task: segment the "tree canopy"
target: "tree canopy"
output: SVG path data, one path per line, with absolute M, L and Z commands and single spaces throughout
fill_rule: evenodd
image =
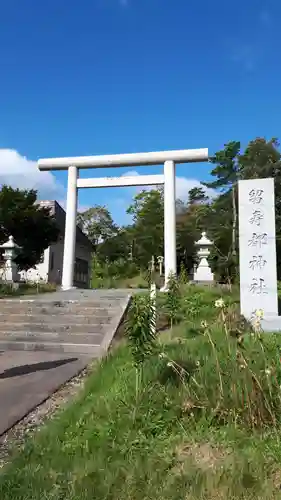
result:
M 78 213 L 77 218 L 77 222 L 83 231 L 88 237 L 93 244 L 95 246 L 116 235 L 118 231 L 116 224 L 115 224 L 109 211 L 106 207 L 98 205 L 88 209 L 86 211 Z
M 177 249 L 178 267 L 182 262 L 187 270 L 191 271 L 196 260 L 196 255 L 194 243 L 199 238 L 202 231 L 206 230 L 210 239 L 214 240 L 214 246 L 211 256 L 212 263 L 217 279 L 222 280 L 235 280 L 238 276 L 238 262 L 239 256 L 238 233 L 238 191 L 237 186 L 240 179 L 275 177 L 277 251 L 278 277 L 281 273 L 281 158 L 277 139 L 256 138 L 247 145 L 243 152 L 240 141 L 231 141 L 213 155 L 210 160 L 212 168 L 210 173 L 212 178 L 209 182 L 204 182 L 201 186 L 192 188 L 188 194 L 188 201 L 177 200 Z M 136 195 L 127 211 L 132 217 L 132 223 L 129 227 L 119 228 L 98 245 L 104 259 L 105 255 L 108 261 L 114 261 L 121 258 L 130 259 L 140 268 L 147 268 L 153 254 L 156 257 L 164 253 L 164 202 L 162 189 L 143 191 Z M 210 198 L 207 193 L 206 188 L 210 188 L 215 195 Z M 110 224 L 112 228 L 112 219 L 108 218 Z
M 163 189 L 157 190 L 143 191 L 135 196 L 133 203 L 126 212 L 132 216 L 133 224 L 130 231 L 132 248 L 133 259 L 141 266 L 147 266 L 151 259 L 152 255 L 156 256 L 163 255 L 164 239 L 164 204 Z
M 57 241 L 59 231 L 53 218 L 50 214 L 50 208 L 42 207 L 37 204 L 37 193 L 33 190 L 24 190 L 14 189 L 7 186 L 3 186 L 0 191 L 0 242 L 4 243 L 11 234 L 14 238 L 16 243 L 23 248 L 17 258 L 17 262 L 20 269 L 27 269 L 36 265 L 39 261 L 44 250 L 52 243 Z

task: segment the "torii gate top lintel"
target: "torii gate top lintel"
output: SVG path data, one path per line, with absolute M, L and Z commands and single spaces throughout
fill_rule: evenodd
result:
M 75 166 L 78 168 L 92 168 L 111 167 L 134 166 L 156 165 L 165 163 L 167 161 L 172 161 L 175 163 L 204 162 L 208 161 L 208 148 L 202 148 L 200 149 L 177 150 L 171 151 L 150 152 L 140 153 L 118 154 L 111 155 L 91 156 L 85 156 L 58 158 L 54 158 L 40 159 L 38 162 L 38 167 L 40 171 L 53 170 L 66 170 L 71 166 Z

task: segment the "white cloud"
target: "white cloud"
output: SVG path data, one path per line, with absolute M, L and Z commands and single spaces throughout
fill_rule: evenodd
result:
M 131 177 L 135 176 L 139 176 L 140 175 L 137 171 L 133 170 L 126 172 L 123 174 L 122 173 L 122 177 L 127 176 L 133 176 Z
M 38 198 L 42 200 L 45 199 L 59 199 L 64 197 L 64 187 L 59 183 L 51 172 L 39 172 L 36 161 L 29 160 L 25 157 L 20 155 L 16 150 L 10 149 L 0 149 L 0 185 L 8 185 L 14 188 L 25 189 L 34 189 L 38 191 Z
M 181 200 L 186 202 L 187 200 L 188 202 L 188 193 L 192 188 L 197 187 L 201 187 L 210 198 L 213 198 L 215 195 L 215 191 L 212 189 L 207 188 L 202 185 L 199 180 L 195 179 L 191 179 L 183 177 L 176 177 L 176 197 Z
M 186 202 L 188 199 L 188 193 L 191 189 L 195 187 L 199 187 L 203 188 L 206 194 L 211 198 L 215 196 L 215 191 L 211 189 L 206 188 L 201 184 L 199 180 L 196 179 L 177 176 L 176 179 L 176 197 L 181 200 Z M 147 187 L 128 188 L 129 192 L 134 194 L 136 192 L 155 189 L 155 186 L 149 186 Z M 133 170 L 133 171 L 124 172 L 123 176 L 140 176 L 139 172 Z M 120 204 L 120 197 L 119 202 Z

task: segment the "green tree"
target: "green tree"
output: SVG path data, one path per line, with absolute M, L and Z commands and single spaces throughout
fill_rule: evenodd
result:
M 37 204 L 37 193 L 33 190 L 24 190 L 14 189 L 7 186 L 3 186 L 0 191 L 0 242 L 3 243 L 12 234 L 17 244 L 21 246 L 22 250 L 16 259 L 20 269 L 27 269 L 36 265 L 39 261 L 44 250 L 52 243 L 56 242 L 58 238 L 59 232 L 55 221 L 51 215 L 49 208 L 41 207 Z
M 143 191 L 135 196 L 133 203 L 128 209 L 127 213 L 133 216 L 133 224 L 131 230 L 133 249 L 133 259 L 142 267 L 147 268 L 149 262 L 150 262 L 152 255 L 163 255 L 164 245 L 164 207 L 163 190 L 152 190 L 150 191 Z
M 240 154 L 239 159 L 241 178 L 246 179 L 274 177 L 277 181 L 275 187 L 279 196 L 280 191 L 279 182 L 281 175 L 280 169 L 281 165 L 280 158 L 279 143 L 277 139 L 273 138 L 268 141 L 264 138 L 257 138 L 254 140 L 250 141 L 243 154 Z
M 83 231 L 88 237 L 92 243 L 96 246 L 103 241 L 113 237 L 118 233 L 118 228 L 116 224 L 115 224 L 109 211 L 106 207 L 97 205 L 83 212 L 78 213 L 77 218 L 77 222 Z
M 202 203 L 206 203 L 208 200 L 208 196 L 207 196 L 203 187 L 195 187 L 191 189 L 190 190 L 188 194 L 188 200 L 190 205 Z
M 213 271 L 216 272 L 217 278 L 225 282 L 233 281 L 237 274 L 237 259 L 233 259 L 232 250 L 232 232 L 233 228 L 232 207 L 232 197 L 230 191 L 226 191 L 215 198 L 210 206 L 206 227 L 208 228 L 208 235 L 214 242 L 210 257 L 210 261 Z M 237 241 L 238 243 L 238 236 L 236 233 Z
M 98 245 L 96 250 L 97 254 L 101 260 L 105 261 L 106 260 L 113 262 L 119 259 L 131 260 L 132 242 L 132 238 L 130 228 L 120 228 L 117 233 L 112 236 L 105 239 Z
M 240 151 L 240 143 L 234 141 L 226 145 L 224 150 L 215 154 L 212 160 L 218 165 L 211 173 L 218 178 L 213 182 L 204 184 L 215 189 L 221 188 L 222 192 L 212 201 L 208 218 L 208 230 L 215 243 L 215 247 L 212 253 L 213 266 L 222 280 L 233 279 L 237 271 L 237 260 L 238 238 L 237 230 L 238 220 L 237 206 L 238 202 L 237 184 L 239 179 L 274 177 L 275 181 L 275 203 L 277 247 L 277 264 L 278 276 L 281 277 L 281 162 L 278 139 L 274 138 L 267 141 L 265 138 L 257 138 L 250 141 L 243 152 Z
M 184 265 L 187 270 L 191 270 L 193 267 L 195 259 L 195 241 L 199 238 L 201 233 L 208 225 L 208 217 L 210 210 L 210 200 L 205 194 L 204 190 L 199 188 L 194 188 L 189 191 L 189 202 L 181 212 L 177 214 L 177 254 L 179 263 L 184 262 Z
M 236 141 L 232 141 L 225 145 L 224 149 L 217 152 L 215 154 L 209 161 L 217 166 L 211 171 L 211 176 L 216 177 L 215 181 L 202 183 L 207 187 L 215 189 L 221 188 L 224 192 L 228 190 L 231 194 L 232 206 L 232 227 L 231 248 L 231 252 L 233 260 L 236 261 L 237 249 L 237 225 L 238 221 L 237 200 L 237 187 L 238 181 L 241 177 L 241 167 L 239 162 L 240 148 L 240 142 Z

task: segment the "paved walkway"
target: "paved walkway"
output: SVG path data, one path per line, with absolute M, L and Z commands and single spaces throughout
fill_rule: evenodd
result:
M 53 394 L 62 385 L 79 373 L 91 360 L 88 356 L 71 356 L 63 354 L 55 354 L 47 352 L 37 352 L 7 351 L 5 352 L 0 352 L 0 436 L 4 433 L 40 404 Z
M 125 290 L 85 290 L 76 289 L 69 291 L 60 291 L 39 295 L 8 298 L 2 301 L 2 322 L 0 332 L 0 372 L 0 436 L 7 431 L 87 366 L 95 356 L 99 357 L 106 351 L 117 329 L 132 292 Z M 91 325 L 92 321 L 76 325 L 74 315 L 85 314 L 85 308 L 89 308 L 92 303 L 92 312 L 88 313 L 91 319 L 96 309 L 100 309 L 96 325 Z M 69 308 L 73 307 L 74 321 L 67 323 L 67 315 L 64 324 L 60 321 L 62 317 L 57 310 L 58 306 L 65 304 Z M 19 320 L 13 320 L 13 315 L 22 315 L 24 326 L 23 336 L 19 330 Z M 34 333 L 32 319 L 38 315 L 38 324 Z M 38 345 L 41 349 L 46 344 L 45 350 L 29 350 L 29 348 Z M 100 333 L 99 328 L 103 334 L 102 339 L 97 342 L 94 338 Z M 32 314 L 33 301 L 39 310 Z M 90 336 L 89 325 L 94 330 Z M 41 315 L 41 308 L 47 309 Z M 23 348 L 23 344 L 28 345 L 28 349 Z M 71 339 L 75 333 L 75 342 Z M 7 325 L 9 325 L 9 330 L 7 335 Z M 52 349 L 48 350 L 51 343 Z M 87 336 L 87 342 L 84 341 Z

